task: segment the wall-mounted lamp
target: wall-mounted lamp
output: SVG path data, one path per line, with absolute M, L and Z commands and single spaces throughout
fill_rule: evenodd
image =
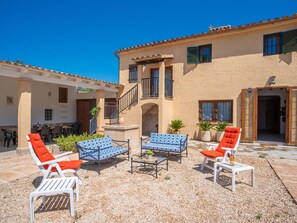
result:
M 250 86 L 247 90 L 247 93 L 252 93 L 252 88 Z
M 276 76 L 271 76 L 268 81 L 269 85 L 274 85 L 276 83 L 275 80 Z
M 49 98 L 51 95 L 51 91 L 49 91 L 48 94 Z

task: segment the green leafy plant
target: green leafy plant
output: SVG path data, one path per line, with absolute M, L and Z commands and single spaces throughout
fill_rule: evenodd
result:
M 172 179 L 171 178 L 170 176 L 167 176 L 163 179 L 168 180 Z
M 97 106 L 99 107 L 94 107 L 90 110 L 90 114 L 91 114 L 93 118 L 98 116 L 99 112 L 101 111 L 101 107 Z
M 204 131 L 208 131 L 212 129 L 213 128 L 213 124 L 209 121 L 202 121 L 204 122 L 200 122 L 197 124 L 199 128 L 200 128 Z
M 147 155 L 154 155 L 154 152 L 151 150 L 146 150 L 145 153 Z
M 177 120 L 172 120 L 170 125 L 169 125 L 171 129 L 175 132 L 178 132 L 180 129 L 185 127 L 184 122 L 183 124 L 182 120 L 176 119 Z
M 71 151 L 76 152 L 77 150 L 76 143 L 80 141 L 83 141 L 96 138 L 100 138 L 104 136 L 100 134 L 96 134 L 90 135 L 86 133 L 84 133 L 80 135 L 70 135 L 66 137 L 62 136 L 57 138 L 54 138 L 54 140 L 59 146 L 61 151 Z
M 260 153 L 259 156 L 259 158 L 264 158 L 268 155 L 265 153 Z
M 254 217 L 258 220 L 260 220 L 262 218 L 262 214 L 259 214 Z
M 225 130 L 229 125 L 229 123 L 221 121 L 222 122 L 218 122 L 218 123 L 215 127 L 215 129 L 219 132 L 224 132 Z

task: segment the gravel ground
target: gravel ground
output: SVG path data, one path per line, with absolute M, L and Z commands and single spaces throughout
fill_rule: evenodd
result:
M 75 203 L 77 211 L 75 218 L 69 216 L 69 201 L 66 196 L 52 197 L 48 199 L 46 205 L 42 208 L 40 199 L 36 201 L 35 206 L 36 213 L 35 218 L 36 222 L 173 222 L 278 222 L 297 222 L 297 206 L 265 159 L 253 157 L 238 156 L 237 161 L 255 166 L 256 176 L 256 184 L 254 188 L 250 186 L 250 172 L 241 172 L 237 177 L 236 192 L 232 194 L 230 173 L 223 172 L 219 179 L 217 184 L 213 183 L 212 172 L 207 170 L 200 172 L 199 165 L 203 159 L 198 153 L 197 149 L 189 148 L 189 158 L 184 158 L 181 165 L 172 157 L 169 162 L 169 171 L 164 170 L 160 171 L 158 180 L 153 176 L 153 172 L 144 172 L 138 169 L 132 176 L 130 172 L 130 164 L 127 160 L 123 160 L 115 167 L 109 163 L 103 165 L 104 170 L 98 176 L 97 165 L 84 164 L 79 172 L 83 184 L 80 188 L 80 200 Z M 0 222 L 29 222 L 28 196 L 41 181 L 40 174 L 34 174 L 29 177 L 20 179 L 7 184 L 0 185 Z

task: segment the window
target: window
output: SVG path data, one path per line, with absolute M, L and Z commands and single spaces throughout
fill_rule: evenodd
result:
M 204 63 L 211 62 L 211 44 L 207 45 L 204 45 L 199 47 L 199 61 L 200 63 Z
M 67 103 L 68 101 L 68 88 L 65 88 L 59 87 L 59 103 Z
M 202 121 L 223 121 L 232 123 L 233 121 L 233 101 L 231 100 L 212 100 L 210 101 L 199 101 L 199 120 Z
M 188 47 L 187 50 L 187 64 L 198 64 L 199 62 L 198 57 L 199 51 L 199 47 Z
M 280 54 L 281 52 L 281 33 L 276 33 L 278 34 L 274 34 L 264 35 L 264 55 L 271 55 Z
M 282 33 L 282 45 L 283 43 L 282 49 L 282 53 L 286 53 L 295 52 L 297 51 L 297 29 L 293 30 L 292 30 Z
M 206 45 L 203 45 L 195 47 L 188 47 L 187 50 L 187 64 L 194 64 L 211 62 L 212 60 L 212 45 L 210 44 Z
M 138 74 L 137 69 L 137 65 L 130 65 L 129 68 L 129 83 L 133 83 L 137 82 L 137 78 Z
M 45 121 L 52 121 L 53 111 L 52 109 L 45 109 Z

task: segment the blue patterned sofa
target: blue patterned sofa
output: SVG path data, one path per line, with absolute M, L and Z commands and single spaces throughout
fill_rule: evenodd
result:
M 122 154 L 128 153 L 128 161 L 130 157 L 130 147 L 129 140 L 127 141 L 112 140 L 110 137 L 105 136 L 105 137 L 82 141 L 76 143 L 79 155 L 79 159 L 82 160 L 95 161 L 99 166 L 99 175 L 100 173 L 100 161 L 115 157 Z
M 182 156 L 182 152 L 186 151 L 186 156 L 188 156 L 187 146 L 188 142 L 188 135 L 176 134 L 169 134 L 151 133 L 149 138 L 145 139 L 141 138 L 141 154 L 143 154 L 143 150 L 161 151 L 164 152 L 171 153 L 178 154 L 180 159 L 180 164 L 181 162 Z

